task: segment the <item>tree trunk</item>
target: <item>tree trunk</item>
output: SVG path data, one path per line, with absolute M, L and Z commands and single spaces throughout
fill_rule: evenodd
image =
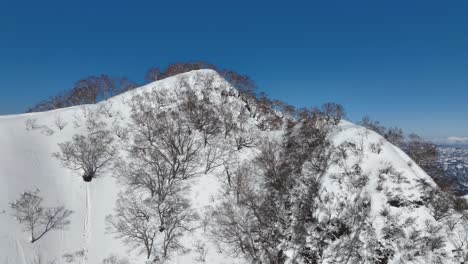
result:
M 83 175 L 82 177 L 85 182 L 91 182 L 93 178 L 93 174 L 89 174 L 87 175 Z

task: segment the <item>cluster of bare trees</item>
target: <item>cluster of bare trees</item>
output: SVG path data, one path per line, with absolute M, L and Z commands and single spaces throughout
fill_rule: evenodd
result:
M 186 195 L 189 181 L 196 176 L 199 159 L 199 151 L 202 146 L 196 138 L 192 127 L 185 117 L 176 111 L 168 110 L 161 110 L 153 105 L 153 101 L 143 96 L 136 96 L 132 101 L 131 127 L 133 132 L 131 141 L 128 146 L 127 162 L 121 162 L 118 168 L 118 178 L 127 190 L 121 194 L 116 206 L 114 215 L 108 216 L 107 221 L 109 230 L 134 248 L 138 248 L 145 252 L 147 259 L 167 259 L 173 251 L 185 248 L 179 240 L 184 232 L 190 231 L 195 228 L 194 223 L 198 218 L 191 207 Z
M 341 108 L 329 105 L 317 110 L 302 111 L 299 120 L 289 119 L 288 129 L 280 141 L 271 139 L 262 141 L 257 145 L 260 152 L 253 163 L 240 164 L 235 168 L 230 168 L 226 170 L 228 180 L 225 186 L 225 190 L 222 202 L 213 212 L 214 223 L 212 227 L 213 236 L 223 245 L 225 250 L 235 255 L 242 255 L 255 262 L 276 263 L 284 263 L 287 258 L 282 248 L 284 241 L 302 241 L 304 250 L 308 234 L 304 231 L 307 224 L 315 221 L 314 216 L 318 194 L 318 183 L 321 176 L 325 171 L 331 160 L 326 136 L 339 121 L 342 114 Z
M 92 104 L 130 90 L 135 88 L 139 85 L 123 77 L 111 77 L 105 74 L 95 76 L 91 76 L 81 79 L 75 83 L 74 87 L 39 103 L 29 108 L 26 112 L 36 112 L 45 111 L 72 106 L 86 104 Z M 256 86 L 251 78 L 235 71 L 221 68 L 206 62 L 199 61 L 197 62 L 180 62 L 169 64 L 163 71 L 158 67 L 152 67 L 146 72 L 145 79 L 147 83 L 159 80 L 179 74 L 195 70 L 206 69 L 211 69 L 216 71 L 234 87 L 238 90 L 243 99 L 250 104 L 255 101 L 260 102 L 265 99 L 269 100 L 265 95 L 258 96 L 256 92 Z
M 403 133 L 403 132 L 400 128 L 394 127 L 387 128 L 378 121 L 370 119 L 370 117 L 366 116 L 358 123 L 361 125 L 371 130 L 380 134 L 381 135 L 391 143 L 395 145 L 395 146 L 402 147 L 404 143 L 405 139 Z
M 438 160 L 438 151 L 436 146 L 415 134 L 410 134 L 406 139 L 403 135 L 401 129 L 395 128 L 389 129 L 383 126 L 378 122 L 366 118 L 360 123 L 364 126 L 379 133 L 392 143 L 398 146 L 410 156 L 414 162 L 418 165 L 433 179 L 437 186 L 436 187 L 422 180 L 419 183 L 422 192 L 425 194 L 422 203 L 429 208 L 431 214 L 436 221 L 441 222 L 445 222 L 457 215 L 462 215 L 464 220 L 468 208 L 468 204 L 463 197 L 459 197 L 457 192 L 458 184 L 455 180 L 446 175 Z M 427 243 L 435 243 L 433 247 L 438 247 L 444 242 L 439 233 L 431 237 L 424 238 Z M 466 221 L 458 223 L 463 226 L 466 225 Z M 398 204 L 398 199 L 393 201 L 393 203 Z
M 93 104 L 99 101 L 104 100 L 137 87 L 137 85 L 125 78 L 119 77 L 111 77 L 104 74 L 97 76 L 90 76 L 76 82 L 74 86 L 70 89 L 37 104 L 26 111 L 27 112 L 35 112 L 46 111 L 66 107 L 87 104 Z
M 207 69 L 217 69 L 214 65 L 204 62 L 198 61 L 200 62 L 181 62 L 169 64 L 166 69 L 162 70 L 158 67 L 152 67 L 148 69 L 145 76 L 145 80 L 149 83 L 179 74 L 187 72 L 194 70 Z
M 203 137 L 203 141 L 204 147 L 221 132 L 221 120 L 219 120 L 217 111 L 217 106 L 211 102 L 209 98 L 208 89 L 205 89 L 201 99 L 200 100 L 193 90 L 186 91 L 185 96 L 181 105 L 182 112 L 186 114 L 188 119 L 193 125 L 196 129 L 202 132 Z
M 365 117 L 360 124 L 380 134 L 390 142 L 399 147 L 408 154 L 416 164 L 420 166 L 435 182 L 437 187 L 423 179 L 419 180 L 419 187 L 422 194 L 422 200 L 413 205 L 404 203 L 397 197 L 389 198 L 389 204 L 393 207 L 426 205 L 434 221 L 427 220 L 423 229 L 418 231 L 414 224 L 414 219 L 409 218 L 403 223 L 397 223 L 398 216 L 392 216 L 387 210 L 384 215 L 388 222 L 384 228 L 385 238 L 397 241 L 404 247 L 405 242 L 414 252 L 404 254 L 402 258 L 408 260 L 412 260 L 417 252 L 430 252 L 435 263 L 442 263 L 445 256 L 438 253 L 440 248 L 444 248 L 448 241 L 457 248 L 456 252 L 460 254 L 460 259 L 464 260 L 468 255 L 464 237 L 468 237 L 465 231 L 467 224 L 466 212 L 468 205 L 465 199 L 456 195 L 457 183 L 446 175 L 438 162 L 438 152 L 436 146 L 415 134 L 411 134 L 407 137 L 404 136 L 402 130 L 398 128 L 386 128 L 377 121 L 373 121 Z M 406 181 L 404 177 L 393 168 L 385 168 L 385 173 L 392 176 L 398 185 Z M 409 242 L 405 234 L 405 230 L 412 229 Z M 386 249 L 387 254 L 393 254 L 388 245 Z M 388 190 L 386 195 L 393 195 Z M 456 236 L 453 230 L 458 230 Z M 444 238 L 444 233 L 449 235 Z
M 131 113 L 130 136 L 126 146 L 127 154 L 126 161 L 119 161 L 116 170 L 119 181 L 124 185 L 126 190 L 120 194 L 114 214 L 107 217 L 108 230 L 124 241 L 132 248 L 141 250 L 149 260 L 161 260 L 169 258 L 174 251 L 184 249 L 184 245 L 179 240 L 181 236 L 197 227 L 198 216 L 191 207 L 190 201 L 186 198 L 191 180 L 198 175 L 223 167 L 229 175 L 229 157 L 231 152 L 254 146 L 254 140 L 247 124 L 250 115 L 245 104 L 236 105 L 235 109 L 223 110 L 223 102 L 229 102 L 229 96 L 237 95 L 225 93 L 216 101 L 211 97 L 216 89 L 226 91 L 227 87 L 218 87 L 212 76 L 204 76 L 198 75 L 193 86 L 203 89 L 194 89 L 183 79 L 178 80 L 181 88 L 176 101 L 167 97 L 164 90 L 135 96 L 129 104 L 132 108 Z M 234 176 L 227 175 L 229 183 L 240 180 Z M 206 252 L 199 247 L 200 259 L 204 259 Z M 239 191 L 237 200 L 242 195 Z

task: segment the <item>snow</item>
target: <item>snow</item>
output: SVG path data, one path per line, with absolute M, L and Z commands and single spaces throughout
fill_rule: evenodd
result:
M 172 77 L 152 83 L 97 104 L 55 110 L 47 112 L 5 116 L 0 116 L 0 213 L 0 263 L 9 264 L 30 264 L 39 254 L 43 260 L 60 262 L 64 254 L 84 250 L 84 257 L 74 263 L 101 263 L 103 259 L 112 254 L 128 258 L 136 263 L 143 263 L 137 251 L 128 252 L 128 248 L 105 229 L 105 217 L 112 213 L 118 192 L 122 189 L 109 171 L 89 184 L 84 182 L 78 175 L 61 165 L 59 161 L 52 157 L 52 153 L 59 151 L 57 144 L 71 139 L 72 135 L 83 132 L 82 122 L 89 110 L 108 107 L 115 113 L 121 113 L 107 117 L 104 121 L 111 125 L 116 122 L 128 122 L 129 108 L 126 103 L 135 95 L 154 90 L 166 91 L 168 97 L 178 98 L 176 80 L 183 75 L 192 81 L 195 74 L 216 75 L 212 70 L 201 70 Z M 424 179 L 434 184 L 428 175 L 421 169 L 402 151 L 389 143 L 379 135 L 346 121 L 342 121 L 339 127 L 329 136 L 335 147 L 345 142 L 352 142 L 363 147 L 362 168 L 370 180 L 364 189 L 371 197 L 371 210 L 370 217 L 378 234 L 385 224 L 380 214 L 388 200 L 383 191 L 377 191 L 379 170 L 390 164 L 407 179 L 397 184 L 388 179 L 384 182 L 384 190 L 391 190 L 402 196 L 404 201 L 419 201 L 422 194 L 417 187 L 417 179 Z M 71 225 L 66 230 L 52 231 L 32 245 L 28 235 L 11 215 L 9 204 L 17 199 L 22 192 L 36 188 L 40 189 L 45 206 L 63 205 L 74 211 L 71 217 Z M 191 197 L 194 208 L 201 213 L 215 203 L 222 183 L 219 177 L 220 171 L 215 169 L 213 172 L 196 178 L 191 185 Z M 208 245 L 208 253 L 206 263 L 246 263 L 244 259 L 231 257 L 219 252 L 209 235 L 200 230 L 183 238 L 185 244 L 190 245 L 199 240 Z M 340 172 L 340 168 L 332 166 L 323 181 L 323 193 L 331 194 L 334 202 L 350 199 L 353 194 L 345 184 L 340 184 L 331 177 Z M 406 217 L 415 217 L 421 226 L 427 219 L 434 220 L 426 207 L 412 208 L 408 207 L 390 208 L 401 213 Z M 195 263 L 195 251 L 184 254 L 178 254 L 171 259 L 171 263 Z M 240 161 L 253 159 L 256 151 L 246 150 L 238 153 L 234 160 Z M 53 123 L 58 116 L 68 123 L 63 130 L 58 129 Z M 372 143 L 381 144 L 381 154 L 374 153 L 369 149 Z M 279 137 L 279 131 L 265 132 L 263 136 Z M 33 118 L 38 125 L 28 130 L 26 125 Z M 191 87 L 196 90 L 204 87 Z M 225 82 L 218 77 L 218 82 Z

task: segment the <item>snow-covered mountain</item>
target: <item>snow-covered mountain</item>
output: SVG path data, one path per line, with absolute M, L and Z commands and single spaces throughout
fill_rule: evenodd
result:
M 118 194 L 126 188 L 112 166 L 90 182 L 83 182 L 79 171 L 70 170 L 52 154 L 60 151 L 59 144 L 71 140 L 74 134 L 87 134 L 86 122 L 91 116 L 104 123 L 112 131 L 119 158 L 115 163 L 126 166 L 130 164 L 128 145 L 135 141 L 136 128 L 132 114 L 136 111 L 147 111 L 135 104 L 137 97 L 146 102 L 145 107 L 161 110 L 176 109 L 179 101 L 187 91 L 191 91 L 199 98 L 203 97 L 215 111 L 216 116 L 227 113 L 236 128 L 232 134 L 226 133 L 224 120 L 221 130 L 204 144 L 203 133 L 197 130 L 193 136 L 200 151 L 193 174 L 184 184 L 191 209 L 198 215 L 191 224 L 190 231 L 181 232 L 180 246 L 172 250 L 166 261 L 172 263 L 254 263 L 256 255 L 266 263 L 274 261 L 263 254 L 265 242 L 247 219 L 254 217 L 243 202 L 235 202 L 231 221 L 239 220 L 237 229 L 246 224 L 247 230 L 239 230 L 239 236 L 254 237 L 241 246 L 233 235 L 231 245 L 222 234 L 231 234 L 219 226 L 223 219 L 219 212 L 227 208 L 232 198 L 228 192 L 233 179 L 240 180 L 239 176 L 227 176 L 231 172 L 248 165 L 251 171 L 248 186 L 262 187 L 261 178 L 267 172 L 254 170 L 265 145 L 272 144 L 273 150 L 283 144 L 283 138 L 288 131 L 286 122 L 279 125 L 279 129 L 264 124 L 267 119 L 255 104 L 251 104 L 214 71 L 200 70 L 179 75 L 152 83 L 97 104 L 74 107 L 45 112 L 0 117 L 0 263 L 11 264 L 52 263 L 100 263 L 111 255 L 126 258 L 132 263 L 145 263 L 146 254 L 138 249 L 130 251 L 131 246 L 122 239 L 118 239 L 106 223 L 106 216 L 114 214 Z M 305 159 L 302 171 L 291 173 L 303 176 L 305 180 L 297 180 L 287 199 L 294 204 L 282 207 L 282 225 L 276 224 L 268 230 L 278 229 L 270 237 L 279 241 L 271 247 L 278 249 L 276 263 L 458 263 L 468 241 L 468 230 L 465 224 L 466 220 L 450 206 L 443 209 L 437 207 L 449 198 L 439 195 L 432 179 L 402 151 L 377 134 L 364 128 L 343 120 L 326 134 L 330 144 L 322 151 L 328 154 L 324 171 L 314 170 L 312 158 Z M 33 244 L 30 236 L 12 215 L 11 203 L 17 200 L 22 192 L 38 188 L 45 206 L 64 206 L 73 211 L 69 225 L 64 230 L 52 230 Z M 219 158 L 211 168 L 206 169 L 210 151 L 218 151 Z M 294 210 L 304 210 L 308 207 L 308 220 L 302 221 Z M 313 186 L 318 188 L 309 200 L 303 198 Z M 157 235 L 154 257 L 159 254 L 161 245 Z M 293 239 L 300 223 L 301 239 Z M 260 188 L 256 197 L 260 200 L 266 197 Z M 294 200 L 311 202 L 295 206 Z M 287 119 L 287 114 L 276 112 L 277 116 Z M 259 249 L 248 253 L 248 246 Z M 296 147 L 305 147 L 303 142 Z M 281 159 L 281 154 L 273 160 Z

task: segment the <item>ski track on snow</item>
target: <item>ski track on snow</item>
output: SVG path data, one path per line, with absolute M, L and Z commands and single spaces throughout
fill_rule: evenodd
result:
M 84 233 L 83 231 L 85 243 L 84 255 L 81 260 L 80 264 L 86 264 L 88 257 L 89 246 L 90 242 L 91 230 L 90 225 L 91 221 L 91 212 L 90 189 L 89 184 L 85 184 L 86 204 L 86 215 L 84 221 Z

